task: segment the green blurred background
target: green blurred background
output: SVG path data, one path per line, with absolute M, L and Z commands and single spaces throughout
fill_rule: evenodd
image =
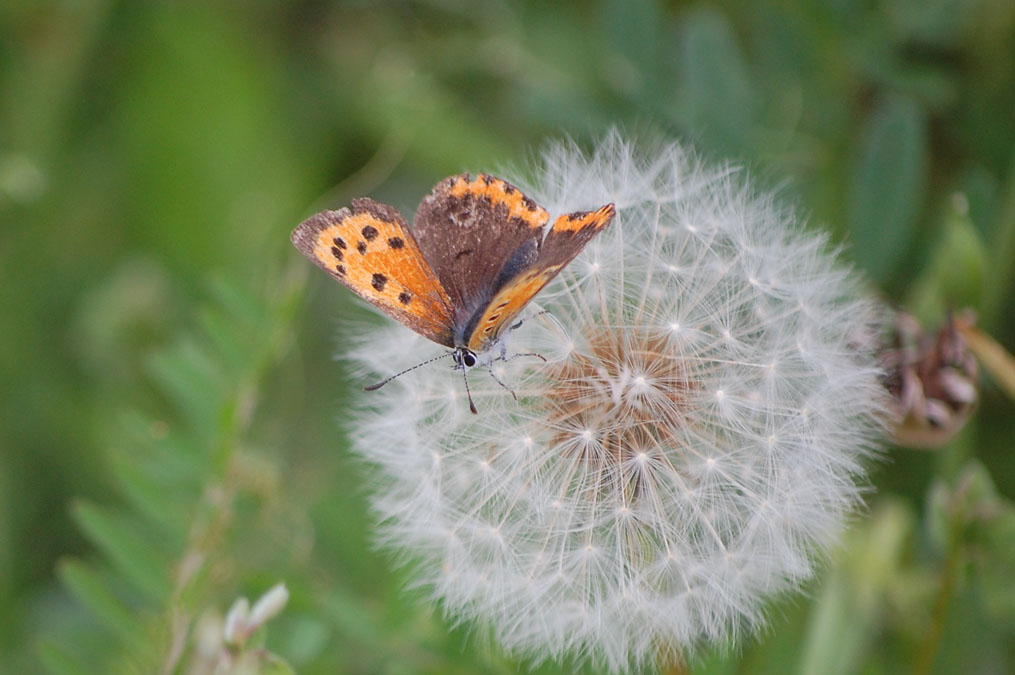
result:
M 462 170 L 488 170 L 529 161 L 545 139 L 569 135 L 587 144 L 615 124 L 635 135 L 684 139 L 709 160 L 733 160 L 831 234 L 885 295 L 935 326 L 949 307 L 975 307 L 982 327 L 1010 350 L 1015 344 L 1015 5 L 1009 0 L 780 1 L 768 3 L 408 1 L 400 2 L 149 2 L 6 0 L 0 17 L 0 672 L 174 673 L 187 670 L 194 639 L 241 595 L 254 597 L 282 578 L 293 592 L 289 607 L 268 628 L 267 647 L 304 673 L 513 672 L 521 667 L 485 639 L 482 629 L 454 628 L 405 587 L 410 575 L 372 547 L 362 467 L 347 456 L 341 428 L 345 399 L 361 385 L 336 363 L 342 318 L 370 315 L 292 249 L 287 234 L 307 214 L 367 194 L 410 213 L 434 181 Z M 1003 673 L 1015 669 L 1015 429 L 1012 403 L 987 379 L 978 413 L 958 438 L 934 453 L 894 449 L 873 470 L 874 490 L 841 549 L 800 597 L 773 600 L 770 629 L 758 639 L 702 653 L 692 670 L 704 673 Z M 177 661 L 170 646 L 183 638 L 189 650 Z M 570 672 L 574 664 L 549 665 L 539 672 Z

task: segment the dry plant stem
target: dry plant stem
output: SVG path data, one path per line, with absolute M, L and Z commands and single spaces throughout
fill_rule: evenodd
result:
M 224 403 L 228 414 L 223 415 L 219 439 L 213 451 L 220 472 L 208 480 L 189 529 L 187 548 L 180 556 L 168 607 L 169 646 L 161 671 L 165 675 L 175 672 L 182 656 L 195 614 L 191 593 L 231 524 L 235 500 L 244 487 L 243 473 L 236 468 L 253 415 L 257 407 L 262 379 L 286 351 L 291 331 L 291 320 L 303 294 L 305 270 L 294 265 L 285 271 L 277 297 L 273 298 L 268 314 L 273 317 L 273 331 L 267 338 L 251 364 L 245 380 L 237 385 L 231 398 Z
M 954 541 L 956 534 L 953 532 L 948 555 L 941 572 L 941 577 L 935 601 L 931 624 L 919 649 L 913 671 L 914 675 L 930 675 L 939 649 L 940 642 L 954 590 L 954 579 L 958 563 L 959 545 Z
M 980 331 L 974 326 L 964 321 L 958 321 L 957 327 L 973 353 L 979 360 L 983 367 L 1009 398 L 1015 401 L 1015 359 L 998 343 L 994 339 Z
M 914 670 L 914 675 L 929 675 L 932 671 L 935 660 L 939 649 L 941 637 L 953 594 L 955 573 L 958 559 L 958 546 L 953 544 L 943 567 L 938 591 L 935 602 L 931 625 L 920 647 Z

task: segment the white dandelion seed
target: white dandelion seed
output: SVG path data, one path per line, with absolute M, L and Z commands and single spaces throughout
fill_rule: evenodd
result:
M 566 144 L 551 148 L 535 181 L 513 180 L 553 215 L 616 203 L 617 219 L 536 299 L 541 309 L 506 337 L 508 352 L 539 352 L 548 362 L 523 357 L 498 366 L 498 377 L 517 391 L 518 401 L 481 368 L 471 371 L 470 384 L 479 415 L 469 414 L 459 373 L 437 365 L 418 369 L 364 397 L 351 425 L 355 451 L 378 468 L 373 500 L 384 542 L 416 563 L 420 582 L 453 618 L 485 624 L 505 648 L 537 660 L 576 654 L 616 672 L 652 663 L 655 658 L 684 658 L 698 646 L 734 640 L 761 627 L 764 600 L 798 585 L 814 573 L 814 557 L 834 541 L 858 496 L 864 461 L 879 437 L 885 397 L 872 356 L 864 348 L 877 311 L 821 236 L 799 230 L 792 214 L 753 192 L 731 170 L 704 170 L 675 144 L 641 155 L 614 133 L 590 156 Z M 349 355 L 362 370 L 384 375 L 437 353 L 434 345 L 398 325 L 373 329 Z

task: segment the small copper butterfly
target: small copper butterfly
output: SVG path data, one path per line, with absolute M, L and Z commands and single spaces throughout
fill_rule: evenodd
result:
M 549 213 L 511 184 L 493 176 L 461 174 L 440 181 L 418 207 L 412 228 L 396 209 L 367 198 L 354 199 L 350 208 L 320 212 L 301 223 L 291 234 L 292 243 L 309 259 L 362 298 L 426 338 L 452 349 L 456 367 L 464 372 L 478 363 L 478 356 L 494 344 L 528 302 L 574 258 L 593 237 L 609 225 L 616 212 L 612 203 L 593 211 L 562 214 L 543 236 Z M 377 389 L 393 378 L 367 389 Z M 470 396 L 470 410 L 476 412 Z

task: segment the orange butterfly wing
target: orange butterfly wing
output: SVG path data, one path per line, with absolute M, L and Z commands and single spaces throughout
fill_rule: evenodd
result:
M 446 346 L 453 346 L 452 333 L 453 310 L 451 301 L 430 266 L 423 257 L 416 240 L 403 217 L 391 207 L 364 198 L 353 200 L 353 211 L 347 208 L 319 213 L 301 223 L 291 234 L 291 241 L 304 255 L 354 292 L 390 316 L 431 340 Z
M 536 260 L 501 287 L 486 307 L 468 338 L 467 347 L 474 352 L 480 352 L 496 339 L 505 325 L 509 324 L 532 298 L 570 262 L 579 254 L 590 241 L 612 221 L 616 211 L 612 203 L 591 212 L 578 212 L 558 217 L 549 233 L 541 243 Z

